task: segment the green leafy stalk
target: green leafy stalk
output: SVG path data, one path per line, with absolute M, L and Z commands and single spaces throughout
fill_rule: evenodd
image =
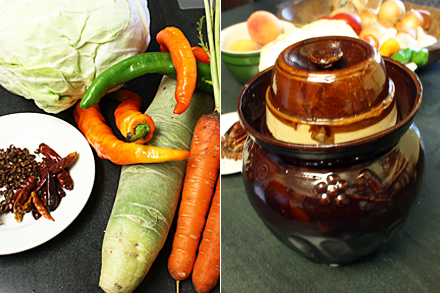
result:
M 215 35 L 215 45 L 216 51 L 215 49 L 217 62 L 219 81 L 220 81 L 220 68 L 221 64 L 220 46 L 220 1 L 216 1 L 215 16 L 215 31 L 214 29 Z M 220 84 L 219 82 L 219 86 L 220 88 Z
M 220 51 L 219 53 L 220 41 L 220 1 L 216 0 L 215 8 L 212 2 L 215 0 L 204 0 L 205 12 L 206 19 L 207 25 L 207 29 L 209 49 L 208 53 L 210 57 L 210 61 L 212 81 L 214 93 L 215 109 L 219 113 L 220 105 Z

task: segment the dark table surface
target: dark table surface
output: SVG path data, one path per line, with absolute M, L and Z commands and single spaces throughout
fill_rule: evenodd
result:
M 228 293 L 247 292 L 383 292 L 440 292 L 440 199 L 438 191 L 440 187 L 440 151 L 440 61 L 432 66 L 417 73 L 424 87 L 423 101 L 415 120 L 424 141 L 426 156 L 426 173 L 424 185 L 419 201 L 412 211 L 406 224 L 389 243 L 382 247 L 370 260 L 349 267 L 331 268 L 318 265 L 306 259 L 283 244 L 268 230 L 250 205 L 243 185 L 241 173 L 221 176 L 222 206 L 222 292 Z M 276 5 L 281 1 L 270 1 L 262 0 L 222 13 L 222 28 L 246 20 L 253 11 L 262 10 L 276 12 Z M 222 64 L 222 114 L 236 111 L 238 95 L 242 87 Z M 410 2 L 440 7 L 439 1 L 414 1 Z
M 94 151 L 96 172 L 94 186 L 89 199 L 83 210 L 70 226 L 53 239 L 33 249 L 16 254 L 0 256 L 0 293 L 39 293 L 104 292 L 98 287 L 101 264 L 101 247 L 105 228 L 108 221 L 117 189 L 121 167 L 113 164 L 106 160 L 99 159 Z M 180 10 L 177 0 L 172 1 L 149 1 L 149 6 L 151 17 L 151 31 L 152 40 L 147 51 L 159 51 L 159 46 L 155 40 L 156 34 L 166 26 L 175 26 L 181 28 L 193 46 L 198 44 L 197 33 L 197 21 L 205 13 L 204 9 L 196 9 Z M 167 262 L 171 249 L 172 237 L 168 237 L 164 247 L 153 264 L 147 276 L 135 292 L 176 292 L 176 285 L 174 280 L 168 273 Z M 0 115 L 25 112 L 45 113 L 31 101 L 15 95 L 0 87 Z M 128 83 L 126 88 L 136 92 L 143 97 L 143 105 L 141 110 L 145 110 L 155 95 L 161 76 L 155 74 L 151 74 L 139 78 Z M 102 112 L 108 123 L 113 129 L 117 133 L 112 114 L 118 103 L 106 100 L 100 103 Z M 77 127 L 71 108 L 55 115 L 47 114 L 60 118 Z M 195 292 L 190 278 L 180 283 L 181 292 Z M 176 221 L 176 216 L 169 235 L 174 235 Z M 219 285 L 211 292 L 220 292 Z

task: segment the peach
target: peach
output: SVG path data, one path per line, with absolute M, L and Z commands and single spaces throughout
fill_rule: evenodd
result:
M 261 45 L 264 45 L 276 39 L 283 31 L 283 27 L 281 21 L 273 14 L 267 11 L 256 11 L 250 15 L 250 16 L 247 20 L 247 26 L 249 35 L 251 40 Z
M 246 39 L 240 39 L 233 42 L 230 47 L 229 50 L 238 52 L 253 51 L 260 50 L 261 46 L 258 44 L 250 40 Z

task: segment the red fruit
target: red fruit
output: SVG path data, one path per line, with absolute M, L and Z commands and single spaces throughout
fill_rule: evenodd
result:
M 339 20 L 343 20 L 349 25 L 350 25 L 357 35 L 359 35 L 362 29 L 361 20 L 361 19 L 357 14 L 346 12 L 342 12 L 333 16 L 332 19 Z

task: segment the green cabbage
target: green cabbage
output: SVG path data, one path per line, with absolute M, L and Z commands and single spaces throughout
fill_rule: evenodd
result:
M 38 107 L 49 113 L 58 113 L 72 106 L 84 93 L 97 76 L 115 63 L 132 56 L 145 52 L 150 42 L 150 16 L 146 0 L 2 0 L 0 8 L 0 84 L 9 91 L 29 99 L 33 99 Z

